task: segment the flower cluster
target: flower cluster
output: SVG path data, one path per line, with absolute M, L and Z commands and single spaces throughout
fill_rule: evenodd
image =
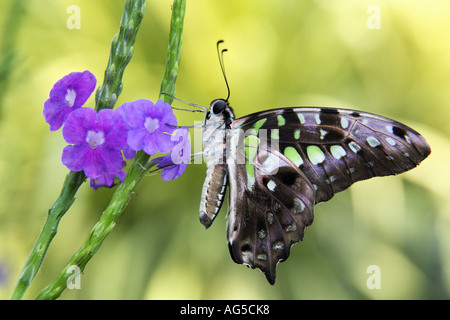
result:
M 178 178 L 185 170 L 191 155 L 189 132 L 186 128 L 177 128 L 177 120 L 169 104 L 162 101 L 153 102 L 149 100 L 143 99 L 125 103 L 115 110 L 109 109 L 103 109 L 97 112 L 93 108 L 82 107 L 95 89 L 97 79 L 88 71 L 71 73 L 65 76 L 54 85 L 50 93 L 49 99 L 45 101 L 43 114 L 52 131 L 63 127 L 62 132 L 64 139 L 69 145 L 64 148 L 61 159 L 63 164 L 72 171 L 83 171 L 90 180 L 90 185 L 95 189 L 102 186 L 112 187 L 116 181 L 123 182 L 126 173 L 123 169 L 126 164 L 123 157 L 131 161 L 137 151 L 142 150 L 151 156 L 157 153 L 170 153 L 153 160 L 161 171 L 162 179 L 166 181 Z

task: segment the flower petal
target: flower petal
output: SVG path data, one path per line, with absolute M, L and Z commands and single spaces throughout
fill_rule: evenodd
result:
M 159 143 L 162 142 L 156 139 L 155 138 L 156 134 L 152 135 L 146 134 L 143 140 L 143 151 L 149 155 L 153 155 L 157 153 L 159 151 L 164 153 L 169 151 L 161 151 L 161 148 L 159 148 Z
M 104 163 L 102 163 L 100 155 L 97 149 L 99 148 L 92 150 L 91 148 L 90 152 L 86 153 L 86 154 L 83 165 L 83 169 L 87 177 L 96 179 L 97 178 L 103 173 L 106 171 L 105 168 Z
M 111 109 L 103 109 L 98 112 L 97 119 L 97 130 L 101 130 L 105 133 L 106 141 L 106 145 L 110 148 L 122 149 L 126 146 L 127 132 L 128 128 L 125 124 L 125 122 L 121 116 L 118 112 Z
M 147 136 L 148 135 L 146 131 L 143 127 L 138 128 L 132 129 L 128 131 L 127 139 L 127 143 L 132 150 L 137 151 L 142 149 L 144 145 L 144 140 Z
M 171 157 L 172 161 L 176 164 L 187 163 L 190 161 L 191 153 L 191 146 L 189 138 L 189 130 L 186 128 L 178 128 L 175 135 L 172 140 L 177 142 L 173 148 L 171 152 Z
M 157 132 L 150 136 L 149 138 L 153 141 L 156 146 L 157 151 L 155 153 L 157 152 L 166 153 L 171 151 L 173 147 L 174 144 L 172 140 L 172 136 L 166 133 L 162 132 Z
M 71 145 L 65 147 L 62 154 L 61 161 L 69 170 L 77 172 L 83 170 L 86 158 L 91 149 L 86 145 L 77 145 L 73 146 Z
M 121 169 L 126 165 L 126 163 L 123 159 L 122 154 L 120 150 L 107 148 L 106 147 L 98 150 L 98 159 L 104 167 L 104 172 L 106 172 L 110 174 L 113 174 L 117 172 Z
M 90 96 L 95 89 L 96 85 L 96 79 L 94 75 L 87 70 L 81 73 L 75 73 L 71 83 L 69 84 L 69 88 L 72 88 L 76 93 L 76 98 L 74 104 L 75 107 L 79 107 L 83 106 Z
M 95 128 L 95 125 L 97 114 L 94 109 L 88 108 L 79 108 L 70 114 L 70 115 L 67 119 L 62 131 L 63 136 L 66 142 L 76 144 L 81 144 L 85 142 L 87 133 L 89 129 Z
M 170 133 L 174 132 L 177 124 L 177 120 L 170 105 L 169 104 L 164 102 L 160 100 L 155 103 L 155 109 L 158 110 L 158 114 L 160 115 L 160 121 L 164 124 L 163 128 L 164 132 Z
M 117 172 L 127 164 L 123 160 L 122 153 L 118 150 L 99 147 L 86 154 L 83 169 L 87 177 L 96 179 L 102 174 L 112 174 Z
M 174 164 L 172 161 L 170 153 L 169 155 L 164 156 L 153 159 L 154 162 L 158 163 L 157 166 L 158 168 L 162 169 L 161 174 L 162 179 L 165 181 L 169 181 L 175 179 L 176 179 L 181 176 L 184 172 L 187 166 L 188 165 L 184 163 L 178 164 Z
M 132 150 L 127 144 L 123 149 L 123 151 L 122 149 L 123 154 L 127 160 L 129 160 L 133 159 L 136 153 L 136 151 Z
M 67 75 L 57 81 L 51 90 L 49 99 L 45 101 L 44 105 L 43 114 L 46 122 L 50 124 L 50 130 L 53 131 L 59 129 L 63 124 L 66 119 L 71 112 L 81 107 L 87 100 L 95 88 L 96 83 L 96 79 L 88 70 L 83 72 L 74 72 Z
M 154 104 L 149 100 L 141 99 L 129 103 L 125 103 L 118 108 L 119 113 L 123 118 L 130 129 L 128 132 L 127 143 L 133 151 L 144 150 L 147 154 L 152 155 L 158 152 L 164 153 L 168 152 L 172 149 L 173 145 L 170 134 L 174 131 L 177 121 L 170 105 L 162 101 L 158 101 Z
M 161 176 L 164 181 L 168 181 L 176 179 L 180 177 L 184 172 L 187 166 L 187 164 L 180 164 L 178 165 L 174 165 L 166 168 L 162 170 L 161 175 Z
M 46 100 L 44 104 L 43 114 L 46 122 L 50 125 L 50 130 L 53 131 L 58 130 L 62 126 L 64 122 L 71 110 L 71 109 L 61 105 L 60 101 L 51 98 Z
M 122 183 L 126 175 L 126 171 L 121 170 L 120 171 L 114 174 L 103 174 L 98 177 L 98 178 L 94 179 L 90 179 L 90 186 L 95 190 L 96 190 L 100 187 L 110 187 L 114 186 L 115 182 L 115 179 L 119 179 L 118 183 Z
M 122 116 L 126 123 L 130 128 L 135 128 L 143 126 L 145 121 L 145 116 L 150 108 L 153 108 L 153 103 L 149 100 L 144 99 L 140 99 L 132 102 L 125 103 L 118 107 L 117 110 Z

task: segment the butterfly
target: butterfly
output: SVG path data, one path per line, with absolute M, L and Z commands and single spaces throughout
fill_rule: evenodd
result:
M 203 185 L 199 213 L 200 222 L 207 228 L 211 226 L 224 201 L 227 187 L 229 188 L 228 197 L 227 230 L 228 246 L 232 259 L 237 263 L 260 269 L 265 275 L 270 285 L 275 283 L 277 264 L 289 258 L 291 246 L 303 239 L 305 228 L 313 222 L 315 204 L 329 200 L 337 193 L 346 189 L 355 182 L 378 176 L 396 175 L 418 166 L 431 152 L 430 146 L 418 132 L 399 122 L 378 115 L 354 110 L 319 107 L 294 107 L 269 110 L 255 113 L 236 119 L 228 100 L 229 95 L 226 99 L 217 99 L 212 102 L 205 116 L 202 128 L 202 139 L 207 170 L 207 175 Z

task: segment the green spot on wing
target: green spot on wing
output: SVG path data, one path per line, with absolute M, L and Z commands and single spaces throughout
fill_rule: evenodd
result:
M 372 136 L 368 136 L 366 140 L 367 142 L 371 147 L 375 147 L 380 145 L 380 144 L 379 140 Z
M 271 138 L 274 140 L 279 140 L 279 129 L 272 129 L 271 132 Z
M 267 118 L 264 118 L 259 120 L 254 124 L 253 128 L 256 130 L 256 134 L 258 134 L 258 132 L 262 125 L 266 122 Z
M 244 141 L 245 145 L 248 146 L 257 147 L 259 145 L 260 141 L 260 140 L 257 136 L 251 135 L 250 135 L 246 137 L 245 136 Z
M 244 138 L 244 145 L 245 143 L 244 149 L 247 157 L 251 160 L 256 156 L 258 146 L 260 142 L 259 138 L 255 136 L 251 135 Z
M 250 162 L 247 161 L 245 164 L 245 167 L 248 175 L 252 178 L 254 178 L 254 169 Z
M 352 141 L 348 144 L 348 145 L 351 150 L 355 153 L 359 152 L 361 149 L 361 148 L 356 142 Z
M 257 151 L 257 148 L 255 147 L 245 146 L 245 153 L 248 159 L 253 160 L 256 155 Z
M 346 155 L 346 151 L 345 150 L 342 146 L 338 145 L 333 145 L 330 147 L 330 151 L 334 158 L 339 159 L 340 159 Z
M 301 124 L 304 124 L 305 122 L 305 118 L 303 114 L 301 113 L 297 113 L 297 115 Z
M 325 159 L 325 155 L 321 149 L 317 146 L 313 145 L 311 145 L 307 147 L 307 153 L 308 157 L 313 164 L 316 165 L 322 163 Z
M 298 167 L 302 164 L 303 164 L 303 160 L 299 153 L 298 152 L 294 147 L 289 147 L 291 146 L 284 148 L 284 155 L 294 164 Z

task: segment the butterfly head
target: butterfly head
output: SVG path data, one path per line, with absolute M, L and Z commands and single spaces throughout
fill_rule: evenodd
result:
M 206 126 L 210 122 L 220 122 L 224 121 L 228 127 L 235 118 L 234 113 L 227 100 L 221 99 L 216 99 L 211 102 L 209 111 L 206 112 L 204 123 Z

